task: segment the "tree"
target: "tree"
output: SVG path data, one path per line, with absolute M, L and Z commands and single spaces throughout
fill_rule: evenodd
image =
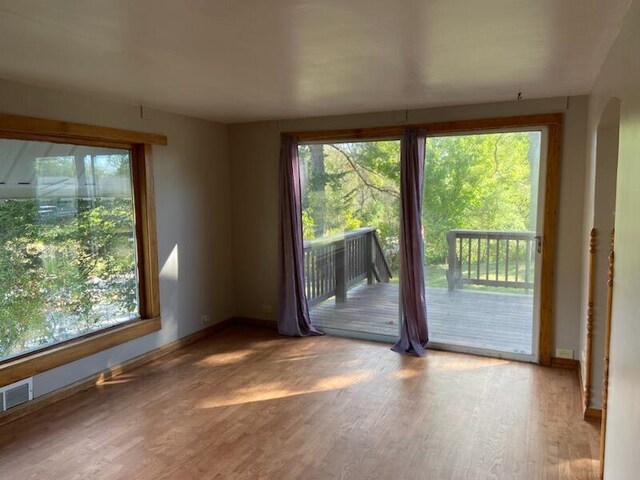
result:
M 446 262 L 447 252 L 446 233 L 454 229 L 489 230 L 527 230 L 531 228 L 531 210 L 536 208 L 532 194 L 536 191 L 537 173 L 531 174 L 533 157 L 529 151 L 536 148 L 527 132 L 512 133 L 480 134 L 429 138 L 427 142 L 425 168 L 423 219 L 426 235 L 425 257 L 429 264 L 438 264 Z
M 366 226 L 377 226 L 382 245 L 392 269 L 397 275 L 399 267 L 399 167 L 398 142 L 386 142 L 365 142 L 304 146 L 300 148 L 303 177 L 303 231 L 305 239 L 312 239 Z M 318 147 L 322 148 L 322 170 L 318 167 L 320 155 L 312 151 Z
M 24 201 L 6 200 L 0 203 L 0 272 L 0 359 L 13 351 L 23 349 L 26 338 L 43 334 L 46 329 L 43 316 L 45 300 L 41 294 L 39 286 L 44 277 L 42 269 L 42 261 L 39 255 L 45 245 L 38 241 L 37 229 L 34 222 L 37 212 L 35 200 Z
M 448 248 L 446 241 L 446 232 L 455 229 L 496 230 L 529 230 L 535 226 L 540 132 L 513 132 L 433 137 L 427 139 L 423 209 L 423 222 L 425 234 L 425 262 L 430 265 L 441 265 L 446 263 Z M 302 146 L 300 150 L 303 175 L 303 224 L 305 240 L 366 226 L 377 226 L 387 258 L 396 274 L 399 268 L 400 168 L 399 161 L 400 145 L 398 141 L 374 141 Z
M 77 198 L 15 199 L 0 199 L 0 358 L 60 341 L 136 315 L 137 299 L 133 206 L 132 198 L 82 197 Z M 76 175 L 77 165 L 74 156 L 49 158 L 36 164 L 36 173 L 42 177 L 72 177 Z M 94 162 L 93 180 L 102 175 L 129 175 L 129 160 L 127 155 L 111 155 L 102 162 Z

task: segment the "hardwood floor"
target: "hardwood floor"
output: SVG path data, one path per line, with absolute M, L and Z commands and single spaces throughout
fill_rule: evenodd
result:
M 48 409 L 0 427 L 0 479 L 43 479 L 367 479 L 595 479 L 598 451 L 598 427 L 581 420 L 578 380 L 574 371 L 544 368 L 528 364 L 430 350 L 426 359 L 398 355 L 383 344 L 332 337 L 286 338 L 264 329 L 235 327 L 62 401 Z

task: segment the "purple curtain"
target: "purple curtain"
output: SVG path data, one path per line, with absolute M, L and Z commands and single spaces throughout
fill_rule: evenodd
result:
M 414 129 L 406 129 L 401 142 L 401 227 L 400 231 L 401 251 L 401 328 L 400 339 L 392 348 L 395 352 L 424 356 L 428 337 L 423 260 L 423 247 L 421 214 L 426 132 Z
M 303 251 L 303 241 L 301 211 L 301 192 L 300 169 L 297 137 L 283 136 L 281 140 L 279 188 L 279 306 L 278 328 L 279 334 L 295 336 L 322 335 L 311 324 L 307 300 L 304 292 Z

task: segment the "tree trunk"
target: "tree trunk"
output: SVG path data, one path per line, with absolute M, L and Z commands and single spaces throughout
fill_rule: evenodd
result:
M 309 177 L 309 187 L 315 200 L 314 219 L 315 220 L 314 231 L 316 238 L 321 237 L 325 230 L 326 217 L 324 197 L 326 180 L 323 145 L 319 144 L 317 145 L 310 145 L 311 161 L 311 171 Z

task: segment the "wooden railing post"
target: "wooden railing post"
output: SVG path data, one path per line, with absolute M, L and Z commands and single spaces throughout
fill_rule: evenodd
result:
M 335 299 L 337 303 L 342 303 L 346 302 L 347 294 L 347 261 L 346 248 L 346 240 L 343 240 L 337 244 L 335 252 Z
M 448 288 L 450 290 L 454 290 L 458 273 L 456 253 L 456 236 L 455 232 L 451 231 L 447 233 L 448 253 L 448 270 L 446 276 L 447 276 Z
M 374 256 L 373 239 L 374 231 L 371 231 L 366 234 L 366 249 L 365 254 L 367 273 L 367 284 L 371 285 L 374 281 L 374 264 L 375 260 Z

